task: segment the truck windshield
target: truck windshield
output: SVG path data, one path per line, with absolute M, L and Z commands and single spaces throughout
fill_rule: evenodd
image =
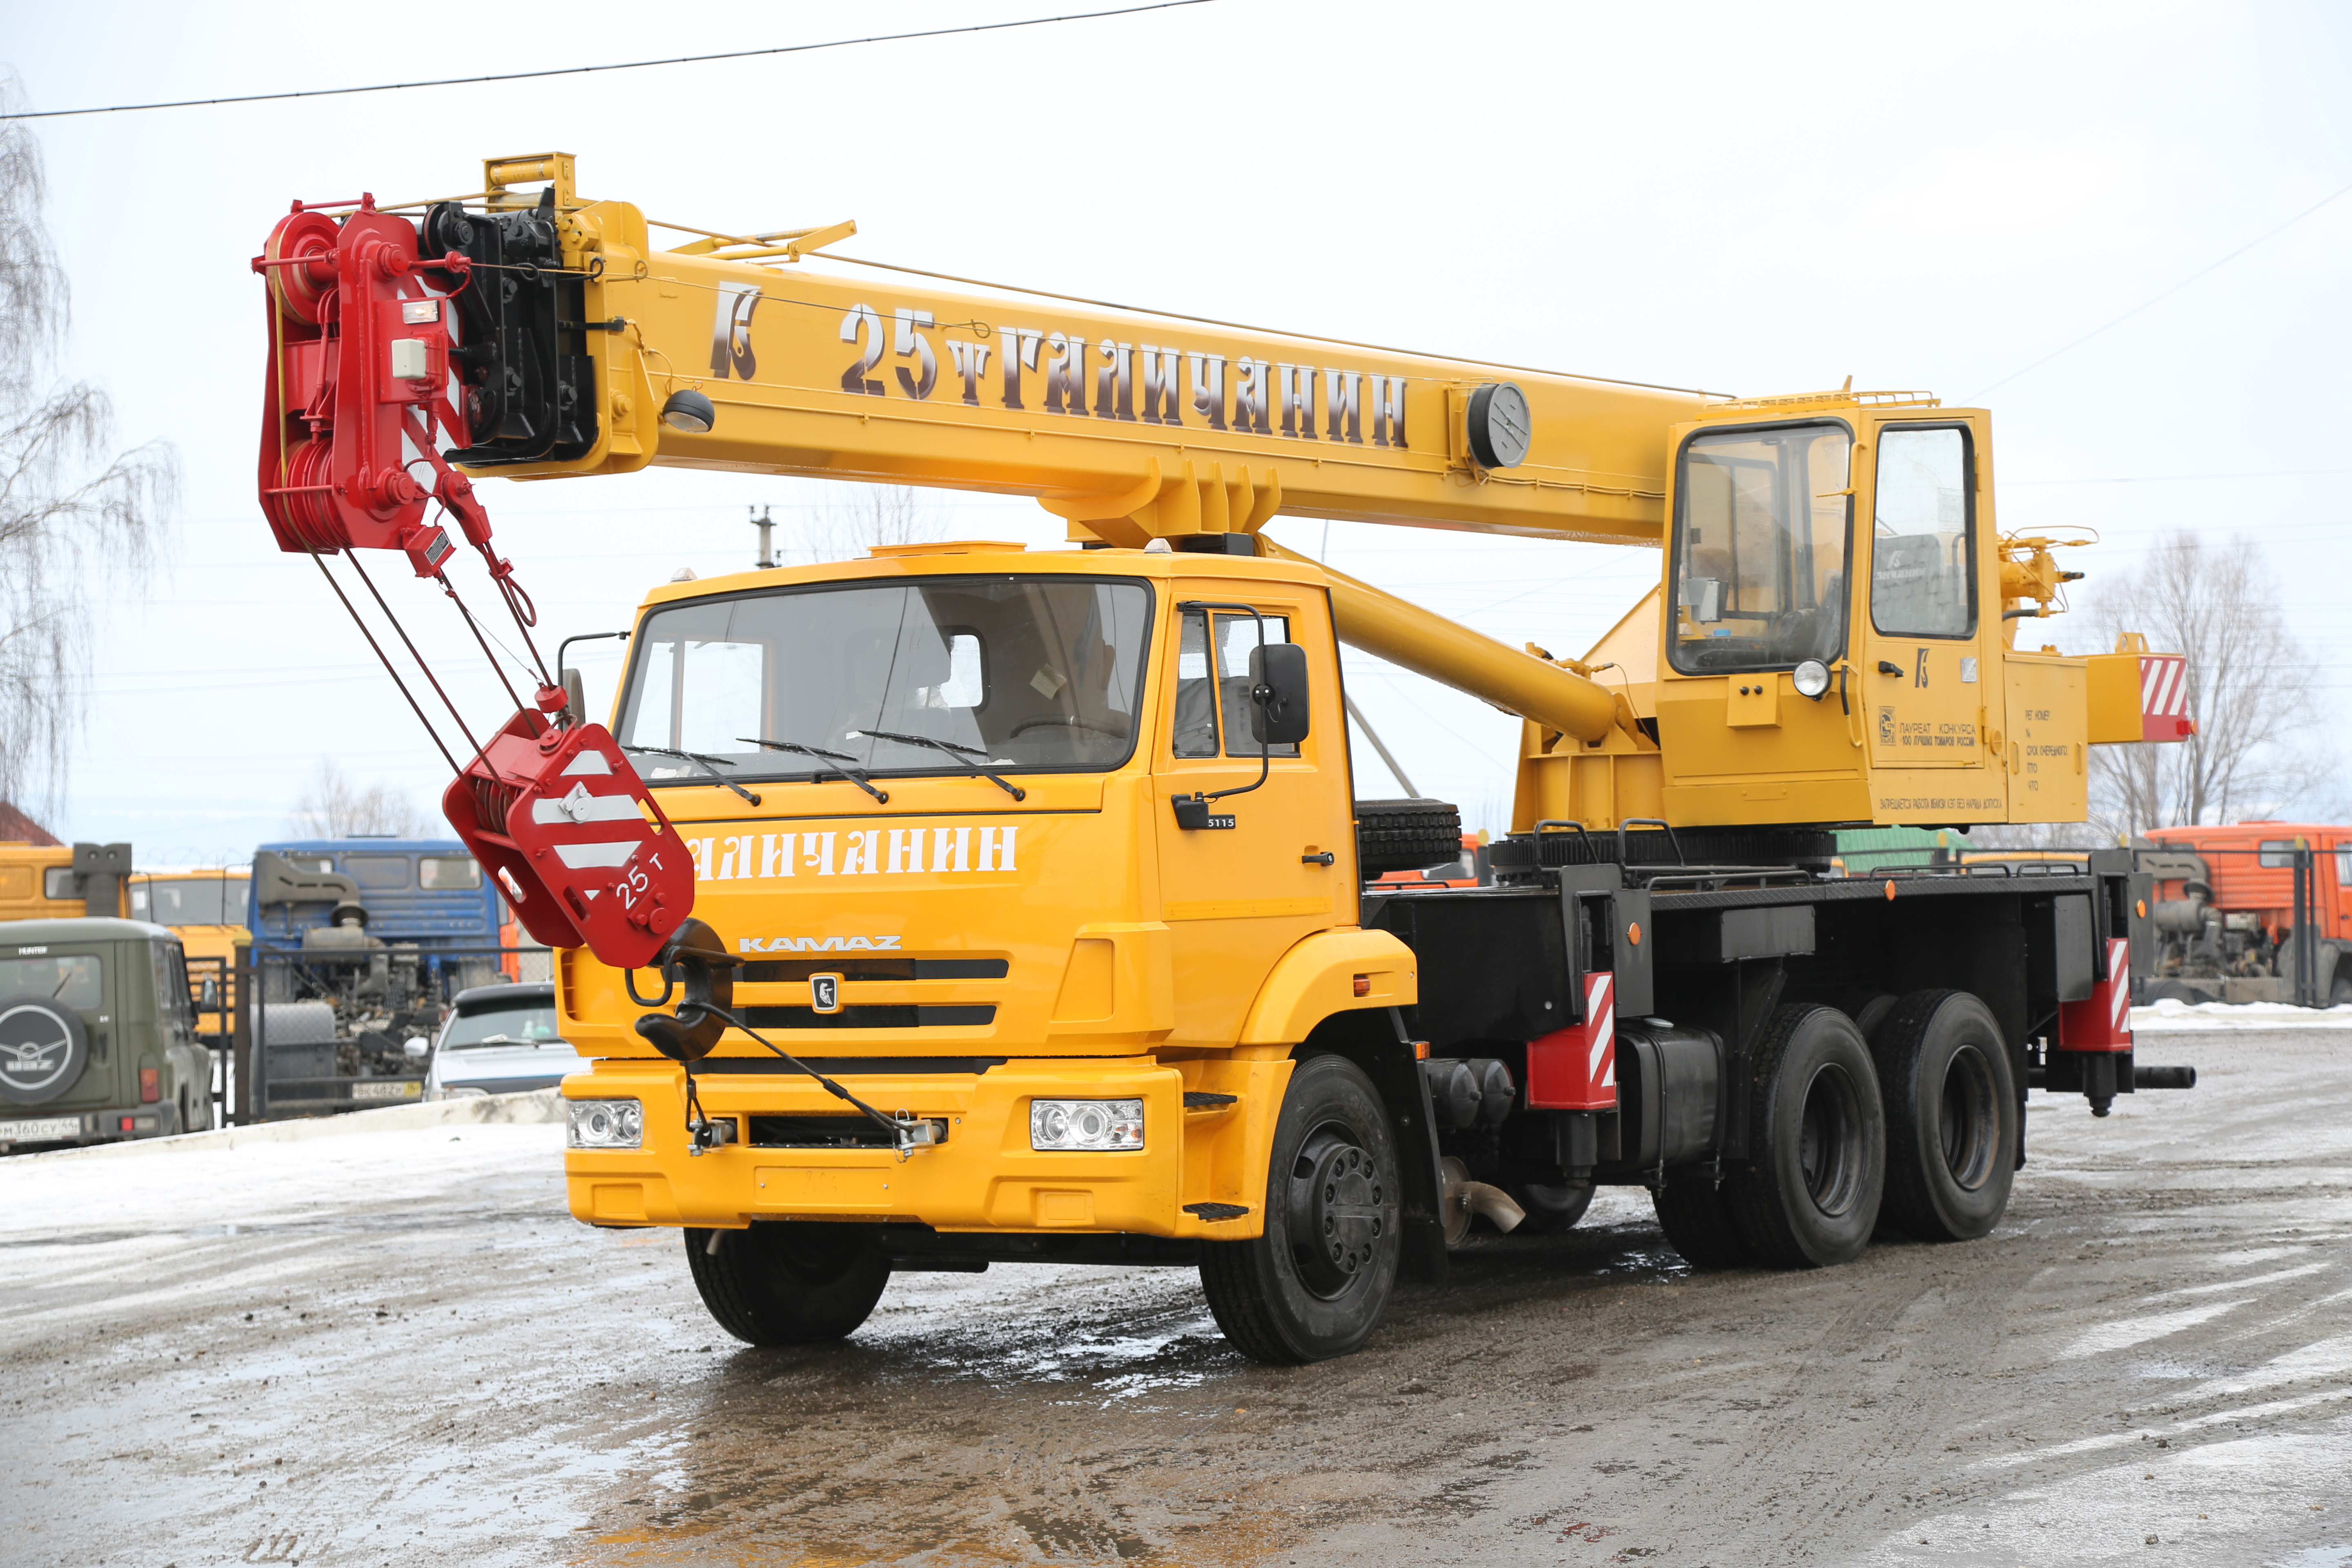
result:
M 235 879 L 213 877 L 134 882 L 131 889 L 131 918 L 170 926 L 236 924 L 243 921 L 247 900 L 247 879 L 241 876 Z
M 646 781 L 657 784 L 709 780 L 706 763 L 659 751 L 697 753 L 730 779 L 805 776 L 843 765 L 869 773 L 969 773 L 975 763 L 992 768 L 1102 770 L 1119 765 L 1132 752 L 1151 603 L 1142 584 L 1064 576 L 991 576 L 803 587 L 687 603 L 653 613 L 637 637 L 618 733 Z
M 1674 668 L 1687 674 L 1789 668 L 1804 659 L 1833 659 L 1844 649 L 1851 433 L 1840 423 L 1703 433 L 1685 444 L 1677 478 L 1669 653 Z

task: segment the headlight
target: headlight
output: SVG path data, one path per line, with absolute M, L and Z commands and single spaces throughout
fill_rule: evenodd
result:
M 1822 660 L 1809 659 L 1797 664 L 1792 672 L 1792 682 L 1798 693 L 1809 699 L 1819 700 L 1828 691 L 1831 681 L 1831 671 Z
M 1139 1099 L 1110 1100 L 1039 1100 L 1032 1101 L 1031 1126 L 1033 1151 L 1097 1151 L 1141 1149 L 1144 1143 L 1143 1102 Z
M 583 1100 L 568 1101 L 569 1123 L 567 1143 L 571 1148 L 638 1148 L 642 1146 L 643 1117 L 641 1102 L 634 1099 L 617 1100 Z

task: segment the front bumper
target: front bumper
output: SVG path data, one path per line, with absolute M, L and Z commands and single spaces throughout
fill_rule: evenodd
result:
M 1265 1059 L 1160 1062 L 1146 1058 L 1013 1059 L 982 1072 L 833 1074 L 846 1089 L 878 1110 L 946 1120 L 947 1142 L 901 1158 L 894 1150 L 757 1147 L 739 1142 L 697 1155 L 688 1149 L 682 1069 L 664 1060 L 605 1059 L 564 1081 L 565 1099 L 637 1098 L 645 1107 L 645 1147 L 635 1150 L 568 1149 L 565 1163 L 572 1214 L 590 1225 L 736 1227 L 761 1218 L 916 1222 L 940 1231 L 1020 1233 L 1121 1233 L 1190 1239 L 1240 1239 L 1261 1234 L 1265 1169 L 1275 1118 L 1292 1065 L 1286 1055 Z M 1034 1152 L 1030 1145 L 1030 1102 L 1036 1099 L 1140 1099 L 1144 1103 L 1145 1147 L 1121 1152 Z M 717 1060 L 697 1070 L 698 1100 L 710 1117 L 737 1120 L 740 1137 L 754 1116 L 835 1116 L 847 1109 L 809 1079 L 767 1073 L 730 1077 Z M 1187 1091 L 1216 1102 L 1186 1108 Z

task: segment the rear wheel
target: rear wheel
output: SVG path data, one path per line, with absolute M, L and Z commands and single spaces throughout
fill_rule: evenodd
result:
M 1729 1189 L 1693 1168 L 1669 1173 L 1664 1185 L 1653 1192 L 1654 1207 L 1668 1242 L 1695 1268 L 1710 1269 L 1736 1267 L 1748 1261 L 1748 1249 L 1731 1205 Z
M 1778 1009 L 1767 1025 L 1755 1058 L 1748 1106 L 1751 1165 L 1727 1184 L 1745 1242 L 1758 1259 L 1779 1268 L 1822 1267 L 1850 1261 L 1867 1246 L 1881 1205 L 1885 1157 L 1885 1118 L 1871 1052 L 1852 1020 L 1832 1007 L 1792 1004 Z
M 1984 1236 L 2000 1221 L 2010 1195 L 2015 1163 L 2019 1112 L 2009 1051 L 1996 1022 L 1981 1000 L 1963 992 L 1930 990 L 1902 997 L 1876 1037 L 1874 1052 L 1884 1100 L 1886 1125 L 1885 1217 L 1906 1234 L 1923 1241 L 1962 1240 Z
M 1274 1133 L 1263 1235 L 1245 1241 L 1202 1243 L 1200 1269 L 1205 1296 L 1224 1337 L 1250 1358 L 1271 1364 L 1296 1364 L 1348 1354 L 1360 1346 L 1378 1323 L 1396 1279 L 1401 1254 L 1399 1162 L 1384 1106 L 1366 1074 L 1342 1057 L 1320 1056 L 1300 1062 L 1293 1073 Z
M 736 1232 L 687 1228 L 685 1241 L 691 1274 L 708 1310 L 725 1331 L 754 1346 L 781 1346 L 833 1341 L 852 1333 L 870 1314 L 890 1279 L 888 1263 L 872 1248 L 862 1226 L 767 1221 Z M 715 1257 L 710 1249 L 713 1235 L 720 1237 Z

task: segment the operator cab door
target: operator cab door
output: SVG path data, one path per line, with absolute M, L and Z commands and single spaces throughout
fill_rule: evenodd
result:
M 1356 921 L 1356 877 L 1351 801 L 1332 630 L 1325 596 L 1286 586 L 1270 593 L 1236 581 L 1175 580 L 1170 603 L 1246 604 L 1262 615 L 1265 642 L 1297 642 L 1307 652 L 1310 688 L 1310 731 L 1304 742 L 1273 747 L 1264 785 L 1207 803 L 1210 818 L 1232 826 L 1180 828 L 1170 797 L 1252 785 L 1260 776 L 1260 748 L 1251 725 L 1249 655 L 1259 640 L 1258 619 L 1226 608 L 1174 609 L 1167 618 L 1174 658 L 1164 661 L 1151 815 L 1157 824 L 1162 909 L 1173 954 L 1176 1021 L 1170 1045 L 1230 1047 L 1273 963 L 1296 942 L 1313 931 Z
M 1985 768 L 1989 730 L 2000 730 L 2004 699 L 1984 675 L 2000 673 L 1998 619 L 1987 626 L 1978 591 L 1990 554 L 1979 534 L 1974 433 L 1964 421 L 1881 426 L 1872 467 L 1867 550 L 1858 664 L 1873 768 Z

